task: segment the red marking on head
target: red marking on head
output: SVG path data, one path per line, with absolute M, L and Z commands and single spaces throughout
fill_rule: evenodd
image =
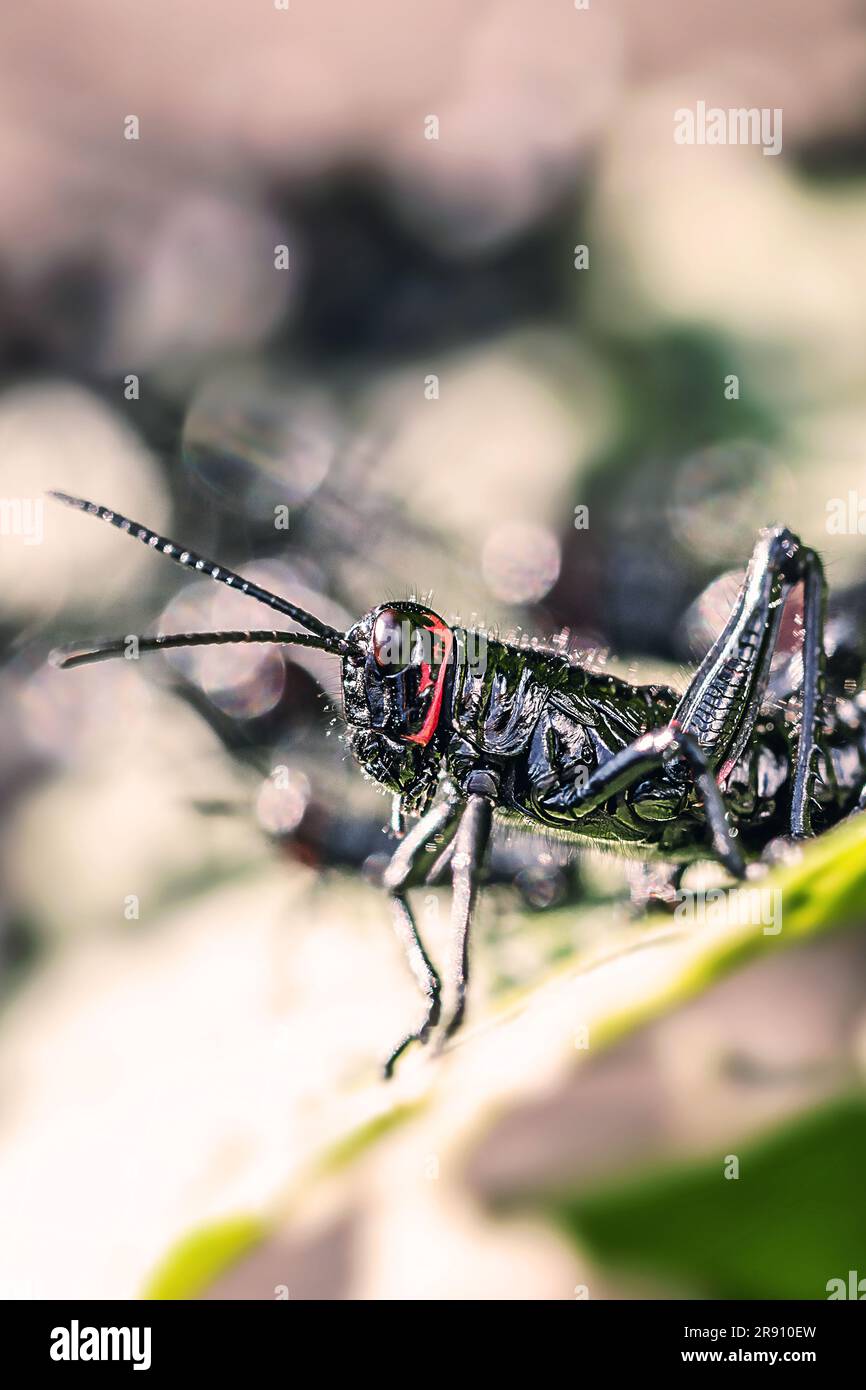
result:
M 437 728 L 440 716 L 448 663 L 453 642 L 453 635 L 449 627 L 437 620 L 425 629 L 434 635 L 442 639 L 444 651 L 443 658 L 435 683 L 435 690 L 428 711 L 421 729 L 417 734 L 406 735 L 406 741 L 425 746 L 430 742 Z M 429 688 L 433 681 L 429 664 L 422 663 L 422 673 L 419 694 Z

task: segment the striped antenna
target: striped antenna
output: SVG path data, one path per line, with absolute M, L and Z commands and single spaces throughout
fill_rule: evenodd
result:
M 328 645 L 325 649 L 345 655 L 355 651 L 342 634 L 296 605 L 248 580 L 227 568 L 216 564 L 116 512 L 89 501 L 52 490 L 48 494 L 66 505 L 97 517 L 112 524 L 188 569 L 192 569 L 251 597 L 290 618 L 327 641 Z
M 117 657 L 132 659 L 144 653 L 180 648 L 237 643 L 255 643 L 290 644 L 332 652 L 334 648 L 327 639 L 311 635 L 269 630 L 228 631 L 186 633 L 140 637 L 131 634 L 124 637 L 91 644 L 73 644 L 53 650 L 48 658 L 51 664 L 61 669 L 70 669 Z

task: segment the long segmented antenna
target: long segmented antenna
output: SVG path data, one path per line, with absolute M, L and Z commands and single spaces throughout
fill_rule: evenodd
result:
M 232 631 L 182 633 L 141 637 L 131 634 L 125 637 L 91 644 L 70 644 L 52 651 L 49 657 L 51 664 L 61 669 L 70 669 L 117 657 L 131 658 L 144 653 L 180 648 L 237 643 L 252 643 L 291 644 L 332 652 L 334 648 L 324 639 L 311 635 L 269 630 Z
M 220 566 L 114 511 L 84 499 L 74 497 L 52 489 L 48 494 L 66 505 L 97 517 L 124 531 L 188 569 L 192 569 L 251 597 L 290 618 L 326 640 L 329 645 L 325 649 L 344 655 L 355 651 L 340 632 L 283 598 L 242 577 L 224 566 Z

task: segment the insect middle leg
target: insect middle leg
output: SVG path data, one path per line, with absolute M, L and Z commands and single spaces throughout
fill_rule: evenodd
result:
M 654 773 L 664 772 L 675 759 L 682 759 L 689 769 L 702 800 L 714 850 L 717 856 L 734 877 L 745 877 L 745 864 L 727 821 L 724 800 L 705 756 L 694 735 L 671 724 L 643 735 L 597 768 L 583 784 L 573 783 L 566 788 L 546 797 L 540 804 L 543 810 L 554 811 L 560 818 L 563 812 L 569 813 L 577 823 L 610 800 L 626 792 Z

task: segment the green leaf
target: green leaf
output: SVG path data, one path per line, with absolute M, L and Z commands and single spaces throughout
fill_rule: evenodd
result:
M 337 1173 L 350 1166 L 359 1157 L 394 1130 L 421 1113 L 426 1109 L 426 1100 L 410 1103 L 400 1104 L 375 1116 L 352 1131 L 323 1154 L 316 1168 L 318 1176 L 325 1176 Z
M 191 1232 L 169 1251 L 144 1290 L 143 1298 L 156 1300 L 195 1299 L 212 1284 L 216 1278 L 259 1243 L 267 1233 L 267 1226 L 258 1216 L 242 1215 L 223 1220 Z

